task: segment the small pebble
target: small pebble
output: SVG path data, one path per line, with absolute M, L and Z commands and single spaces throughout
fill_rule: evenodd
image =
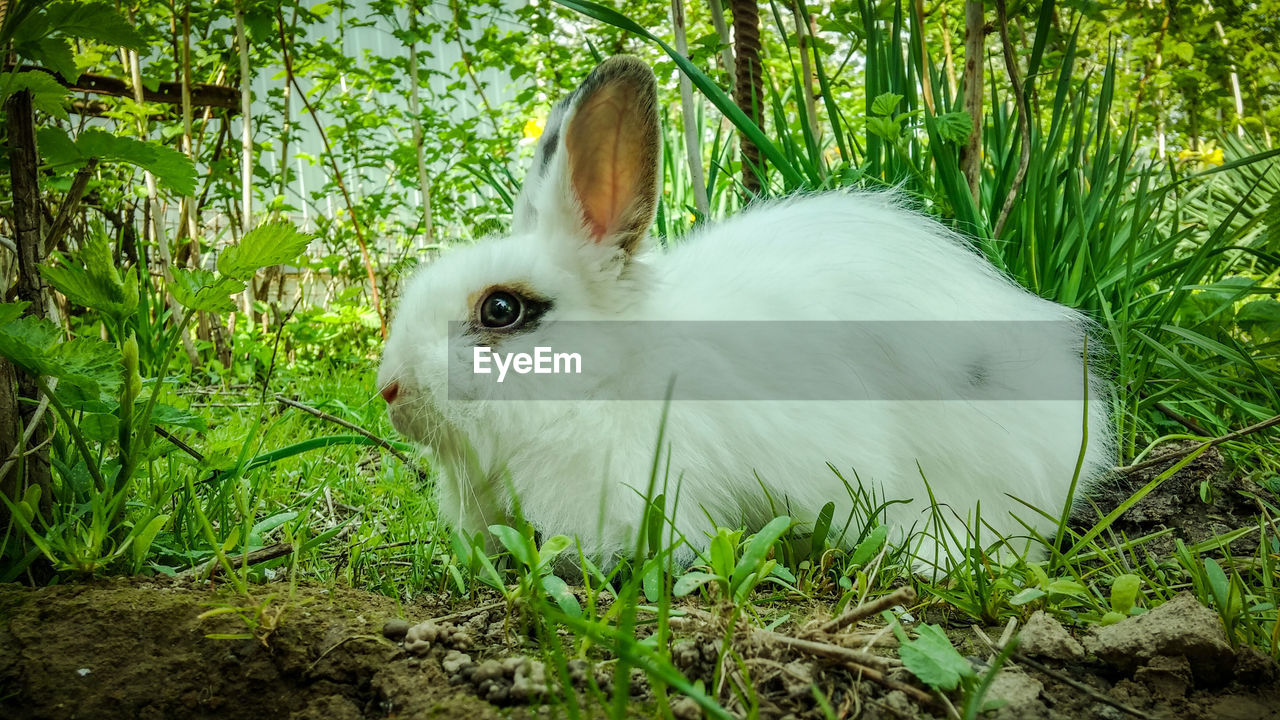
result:
M 396 641 L 403 639 L 406 635 L 410 627 L 409 622 L 401 618 L 389 618 L 383 623 L 382 634 L 389 639 Z

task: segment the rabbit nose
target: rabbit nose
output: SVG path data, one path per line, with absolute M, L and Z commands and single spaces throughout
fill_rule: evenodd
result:
M 394 381 L 383 387 L 380 392 L 387 404 L 392 404 L 399 394 L 399 383 Z

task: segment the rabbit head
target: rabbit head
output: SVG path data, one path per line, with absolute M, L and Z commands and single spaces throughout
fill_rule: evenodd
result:
M 655 214 L 658 193 L 660 148 L 656 85 L 652 71 L 635 57 L 617 56 L 600 63 L 577 90 L 557 104 L 551 112 L 515 206 L 510 236 L 487 238 L 473 245 L 450 250 L 419 271 L 407 284 L 391 328 L 378 378 L 393 424 L 402 434 L 434 450 L 439 461 L 455 464 L 458 475 L 482 475 L 453 488 L 461 495 L 473 494 L 517 447 L 515 437 L 487 431 L 495 427 L 519 427 L 520 435 L 536 435 L 539 423 L 553 423 L 559 412 L 527 405 L 492 406 L 449 402 L 449 361 L 479 345 L 499 349 L 506 343 L 534 339 L 544 326 L 557 319 L 608 319 L 638 301 L 645 289 L 643 264 L 632 261 L 642 249 Z M 462 521 L 448 509 L 450 490 L 442 488 L 442 512 Z M 456 497 L 461 506 L 483 498 Z M 477 457 L 484 457 L 483 468 L 476 468 Z

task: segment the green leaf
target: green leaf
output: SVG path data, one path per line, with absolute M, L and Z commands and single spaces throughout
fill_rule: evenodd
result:
M 693 592 L 703 585 L 710 582 L 723 582 L 724 578 L 714 574 L 701 571 L 691 571 L 678 578 L 674 584 L 673 593 L 674 597 L 683 597 Z
M 79 78 L 80 73 L 77 67 L 70 42 L 64 38 L 44 38 L 34 42 L 29 46 L 32 50 L 30 59 L 39 65 L 54 70 L 66 80 L 73 81 Z
M 870 562 L 883 546 L 887 538 L 888 528 L 883 524 L 873 529 L 871 533 L 856 547 L 849 560 L 850 566 L 855 567 L 863 566 Z
M 131 549 L 135 570 L 140 568 L 147 555 L 156 536 L 169 521 L 169 514 L 160 514 L 151 519 L 140 531 L 138 527 L 134 527 L 134 535 Z
M 886 92 L 876 97 L 872 103 L 871 111 L 874 115 L 887 116 L 891 116 L 903 98 L 902 95 L 890 92 Z
M 113 413 L 86 413 L 79 419 L 78 428 L 87 439 L 100 443 L 108 443 L 119 437 L 119 418 Z
M 61 379 L 57 394 L 61 397 L 65 393 L 74 399 L 97 401 L 101 393 L 114 394 L 118 391 L 121 382 L 123 363 L 120 351 L 116 346 L 100 340 L 87 338 L 78 338 L 59 344 L 54 355 L 54 361 L 57 365 L 57 372 L 46 373 Z M 70 390 L 79 390 L 83 394 L 78 398 Z
M 249 541 L 250 545 L 259 544 L 263 543 L 262 536 L 280 526 L 294 519 L 298 516 L 298 512 L 294 511 L 286 511 L 275 514 L 256 523 L 251 529 L 249 535 Z
M 1131 574 L 1125 574 L 1116 577 L 1112 585 L 1110 602 L 1113 610 L 1126 616 L 1135 605 L 1140 587 L 1141 581 L 1137 575 Z
M 111 4 L 104 2 L 82 2 L 66 0 L 52 3 L 44 10 L 50 32 L 58 35 L 96 41 L 104 44 L 139 49 L 144 45 L 144 40 L 134 27 Z
M 218 256 L 217 267 L 223 275 L 243 280 L 251 278 L 258 269 L 296 261 L 313 238 L 311 234 L 299 232 L 291 223 L 282 221 L 260 225 L 245 235 L 239 244 L 226 249 Z
M 226 277 L 218 278 L 212 272 L 197 269 L 193 270 L 180 268 L 173 271 L 174 281 L 170 288 L 176 300 L 186 308 L 218 313 L 232 312 L 237 308 L 229 296 L 244 290 L 245 286 L 241 281 Z
M 886 117 L 869 117 L 866 119 L 867 127 L 869 132 L 886 140 L 892 141 L 897 140 L 901 133 L 901 127 L 898 121 L 894 119 Z
M 183 153 L 155 142 L 146 142 L 96 129 L 91 129 L 80 133 L 75 143 L 84 158 L 96 157 L 103 161 L 123 162 L 138 166 L 152 173 L 159 184 L 178 195 L 187 196 L 194 194 L 196 177 L 194 165 Z
M 760 531 L 751 536 L 744 551 L 733 572 L 730 582 L 731 588 L 737 588 L 746 578 L 754 573 L 764 561 L 767 554 L 777 541 L 791 527 L 791 519 L 786 516 L 779 516 L 768 523 Z
M 53 253 L 52 260 L 56 263 L 39 266 L 40 274 L 73 304 L 102 311 L 118 321 L 126 318 L 134 312 L 138 303 L 138 291 L 135 283 L 130 287 L 124 282 L 116 265 L 105 236 L 91 232 L 79 254 L 79 261 L 69 260 L 58 253 Z
M 1230 581 L 1220 565 L 1212 558 L 1205 558 L 1204 565 L 1211 592 L 1218 608 L 1222 612 L 1227 612 L 1230 608 Z
M 194 194 L 196 177 L 194 165 L 183 153 L 154 142 L 146 142 L 97 129 L 84 130 L 73 140 L 61 128 L 49 127 L 38 130 L 38 141 L 42 155 L 49 164 L 81 166 L 91 158 L 97 158 L 103 162 L 117 162 L 135 165 L 153 174 L 160 185 L 178 195 Z
M 939 690 L 954 690 L 962 678 L 972 677 L 975 673 L 969 662 L 957 652 L 945 634 L 939 627 L 924 623 L 917 629 L 918 637 L 900 647 L 900 658 L 909 671 L 929 686 Z
M 972 130 L 972 119 L 969 113 L 965 111 L 958 111 L 939 114 L 934 118 L 939 136 L 946 141 L 958 144 L 966 142 Z
M 11 95 L 24 90 L 31 91 L 33 108 L 63 120 L 69 120 L 69 116 L 62 104 L 68 95 L 66 89 L 47 73 L 38 71 L 21 72 L 0 74 L 0 104 L 4 103 Z
M 61 331 L 48 320 L 31 316 L 24 316 L 11 320 L 0 327 L 0 354 L 7 358 L 16 365 L 32 374 L 49 375 L 55 370 L 53 351 L 61 340 Z
M 582 616 L 582 609 L 576 598 L 564 580 L 554 575 L 542 576 L 543 591 L 555 601 L 562 611 L 571 617 L 577 618 Z
M 546 540 L 538 552 L 540 570 L 549 566 L 558 557 L 573 545 L 572 539 L 564 535 L 556 535 Z
M 827 546 L 829 538 L 831 525 L 834 515 L 835 502 L 827 502 L 821 509 L 815 521 L 813 532 L 810 539 L 810 561 L 816 564 L 820 559 Z
M 1045 588 L 1050 595 L 1064 595 L 1082 597 L 1087 595 L 1087 589 L 1079 583 L 1074 581 L 1060 579 L 1051 583 Z
M 153 424 L 187 428 L 200 432 L 207 430 L 207 424 L 204 418 L 202 417 L 163 403 L 155 403 L 152 412 L 152 420 Z
M 1010 605 L 1017 606 L 1021 606 L 1035 601 L 1046 596 L 1045 592 L 1038 588 L 1026 588 L 1012 597 L 1009 601 Z
M 504 525 L 489 525 L 489 531 L 508 551 L 512 557 L 528 568 L 536 568 L 537 562 L 531 540 L 514 528 Z

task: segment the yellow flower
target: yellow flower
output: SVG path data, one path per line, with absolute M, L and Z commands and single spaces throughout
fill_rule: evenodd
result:
M 536 139 L 540 137 L 543 131 L 543 121 L 535 117 L 527 119 L 523 127 L 522 133 L 524 138 L 531 139 Z

